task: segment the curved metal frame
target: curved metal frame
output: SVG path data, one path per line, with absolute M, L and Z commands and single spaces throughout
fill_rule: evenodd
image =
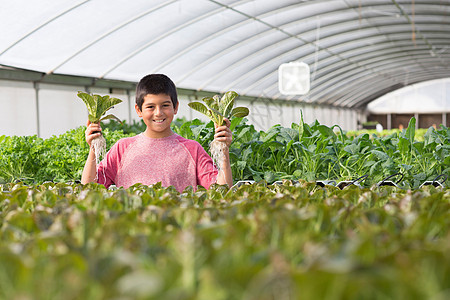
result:
M 397 68 L 403 68 L 407 66 L 404 62 L 410 62 L 412 58 L 408 55 L 403 55 L 401 51 L 399 54 L 394 53 L 386 54 L 383 56 L 378 57 L 365 60 L 366 66 L 370 67 L 379 72 L 384 70 L 384 68 L 378 68 L 386 65 L 391 65 L 401 63 Z M 319 84 L 320 88 L 318 90 L 323 91 L 327 89 L 327 85 L 333 84 L 337 80 L 346 82 L 348 81 L 352 81 L 354 75 L 361 71 L 360 69 L 350 66 L 348 68 L 344 68 L 337 71 L 339 73 L 330 72 L 329 76 L 333 78 L 337 78 L 336 80 L 326 81 L 328 79 L 324 79 L 326 82 Z M 423 57 L 421 52 L 419 55 L 419 51 L 414 51 L 416 52 L 414 56 L 417 59 L 429 59 L 429 53 L 426 51 Z M 381 74 L 375 74 L 373 75 L 388 76 L 393 76 L 389 74 Z M 393 59 L 394 61 L 388 59 Z M 320 92 L 317 93 L 320 94 Z
M 300 98 L 304 101 L 321 105 L 333 105 L 343 107 L 360 107 L 382 91 L 388 91 L 406 83 L 397 80 L 409 74 L 408 82 L 447 77 L 450 72 L 450 52 L 438 50 L 450 48 L 450 20 L 449 16 L 450 4 L 436 1 L 414 0 L 414 21 L 409 15 L 413 6 L 411 0 L 392 0 L 389 4 L 373 0 L 361 1 L 355 6 L 344 0 L 332 2 L 335 6 L 326 5 L 326 0 L 305 1 L 298 3 L 278 4 L 277 9 L 270 10 L 274 3 L 252 16 L 243 5 L 255 3 L 249 0 L 238 0 L 226 5 L 219 0 L 206 0 L 216 5 L 184 23 L 167 29 L 164 33 L 143 42 L 132 52 L 123 56 L 101 72 L 98 78 L 108 78 L 135 56 L 140 55 L 154 44 L 173 34 L 184 30 L 208 17 L 214 17 L 227 10 L 241 16 L 211 35 L 203 33 L 190 45 L 181 49 L 169 59 L 151 64 L 148 71 L 157 72 L 180 61 L 185 60 L 205 43 L 218 40 L 223 34 L 242 29 L 245 25 L 255 23 L 262 25 L 255 36 L 244 35 L 243 39 L 224 47 L 190 70 L 179 76 L 181 82 L 208 67 L 214 71 L 214 75 L 199 81 L 193 89 L 208 90 L 214 81 L 224 77 L 234 70 L 240 70 L 239 74 L 224 84 L 222 91 L 231 89 L 250 78 L 252 82 L 240 90 L 245 94 L 275 99 L 294 99 L 299 97 L 281 95 L 277 90 L 277 71 L 280 61 L 302 60 L 315 67 L 309 95 Z M 152 13 L 173 4 L 177 0 L 166 0 L 144 11 L 137 12 L 134 17 L 112 26 L 102 34 L 82 44 L 46 70 L 49 74 L 56 72 L 89 48 L 138 20 L 151 17 Z M 0 52 L 0 57 L 7 52 L 13 51 L 15 46 L 41 29 L 88 2 L 81 0 L 28 31 Z M 253 48 L 250 55 L 243 54 L 232 57 L 228 56 L 248 47 L 271 36 L 275 32 L 281 33 L 272 45 L 265 42 Z M 213 63 L 226 58 L 230 61 L 227 67 L 218 70 Z M 293 20 L 291 12 L 301 9 L 302 20 Z M 411 40 L 413 24 L 417 39 Z M 283 20 L 284 13 L 289 13 L 289 19 Z M 277 22 L 268 20 L 278 15 Z M 314 13 L 307 10 L 314 6 Z M 279 51 L 280 45 L 284 45 L 283 51 Z
M 337 83 L 331 82 L 327 88 L 321 89 L 321 92 L 313 96 L 313 98 L 325 98 L 324 96 L 329 93 L 330 90 L 332 90 L 334 94 L 341 92 L 340 86 L 345 86 L 341 89 L 352 89 L 352 85 L 357 87 L 361 85 L 358 79 L 363 78 L 363 76 L 370 76 L 376 77 L 379 75 L 369 73 L 365 74 L 363 73 L 359 73 L 355 71 L 351 74 L 347 74 L 344 80 Z M 386 62 L 382 64 L 375 62 L 374 64 L 382 71 L 390 69 L 392 62 Z M 401 83 L 397 81 L 394 81 L 386 76 L 380 76 L 390 84 L 393 82 L 396 83 Z M 318 104 L 324 103 L 328 103 L 327 99 L 322 101 L 318 101 L 317 100 Z M 403 58 L 403 61 L 408 61 L 410 58 Z M 403 65 L 400 65 L 399 69 L 403 69 Z M 394 77 L 391 73 L 390 78 L 391 77 Z M 395 73 L 395 68 L 394 70 L 392 73 Z M 345 107 L 347 105 L 341 105 Z M 380 87 L 381 85 L 376 86 Z

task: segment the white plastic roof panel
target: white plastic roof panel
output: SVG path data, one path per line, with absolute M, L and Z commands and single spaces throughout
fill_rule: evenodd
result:
M 363 107 L 372 100 L 390 91 L 422 81 L 450 77 L 450 0 L 262 0 L 58 0 L 1 0 L 0 5 L 0 25 L 2 37 L 0 41 L 0 65 L 50 74 L 60 74 L 135 82 L 148 73 L 164 73 L 171 77 L 180 88 L 218 92 L 234 90 L 243 95 L 273 99 L 282 99 L 354 108 Z M 311 91 L 305 96 L 284 96 L 278 92 L 278 68 L 280 64 L 293 61 L 304 61 L 311 69 Z

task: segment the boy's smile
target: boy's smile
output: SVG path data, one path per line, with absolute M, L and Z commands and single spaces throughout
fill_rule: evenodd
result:
M 160 94 L 156 95 L 152 94 L 147 94 L 144 98 L 141 111 L 137 105 L 134 106 L 139 117 L 142 117 L 144 122 L 148 126 L 144 134 L 151 138 L 161 138 L 169 136 L 173 134 L 170 126 L 175 114 L 177 113 L 178 105 L 174 109 L 170 96 L 165 94 Z

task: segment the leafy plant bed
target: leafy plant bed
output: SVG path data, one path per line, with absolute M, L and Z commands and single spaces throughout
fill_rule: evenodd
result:
M 418 136 L 415 127 L 415 118 L 411 119 L 408 128 L 385 136 L 379 136 L 365 132 L 348 134 L 342 131 L 336 126 L 328 127 L 317 122 L 307 124 L 302 121 L 292 124 L 290 128 L 276 125 L 265 132 L 256 130 L 252 125 L 246 124 L 245 119 L 235 118 L 230 121 L 233 134 L 233 142 L 230 148 L 230 156 L 234 181 L 250 180 L 257 181 L 264 180 L 271 183 L 285 179 L 292 180 L 350 182 L 367 175 L 362 185 L 369 187 L 394 174 L 400 173 L 404 176 L 398 184 L 403 189 L 418 189 L 425 181 L 433 181 L 437 176 L 450 174 L 450 128 L 443 126 L 437 130 L 431 127 Z M 0 182 L 13 182 L 17 180 L 38 184 L 47 181 L 62 182 L 79 180 L 88 152 L 88 147 L 84 139 L 84 126 L 45 140 L 34 137 L 0 137 Z M 198 141 L 207 151 L 214 136 L 214 122 L 205 123 L 198 120 L 189 121 L 177 120 L 172 123 L 174 131 L 184 137 Z M 121 125 L 121 129 L 116 131 L 107 128 L 118 129 L 115 125 L 110 126 L 106 125 L 103 132 L 107 141 L 107 149 L 119 138 L 137 134 L 141 125 L 135 123 L 131 125 Z M 448 180 L 443 184 L 448 187 Z
M 220 185 L 208 190 L 200 189 L 195 192 L 190 188 L 179 194 L 174 189 L 136 185 L 126 189 L 106 189 L 100 185 L 59 184 L 49 183 L 40 185 L 0 184 L 0 299 L 448 299 L 450 295 L 450 189 L 427 186 L 419 190 L 409 191 L 383 185 L 375 190 L 350 186 L 342 190 L 332 186 L 324 188 L 300 180 L 295 185 L 288 181 L 272 186 L 263 182 L 244 186 L 230 191 Z

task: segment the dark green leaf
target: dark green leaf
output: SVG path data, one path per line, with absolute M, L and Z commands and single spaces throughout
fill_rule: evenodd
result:
M 328 137 L 336 137 L 336 136 L 332 129 L 329 127 L 325 125 L 318 125 L 317 128 L 323 136 Z
M 409 122 L 408 126 L 406 130 L 406 136 L 410 143 L 412 144 L 414 142 L 415 132 L 416 121 L 415 117 L 412 117 Z

